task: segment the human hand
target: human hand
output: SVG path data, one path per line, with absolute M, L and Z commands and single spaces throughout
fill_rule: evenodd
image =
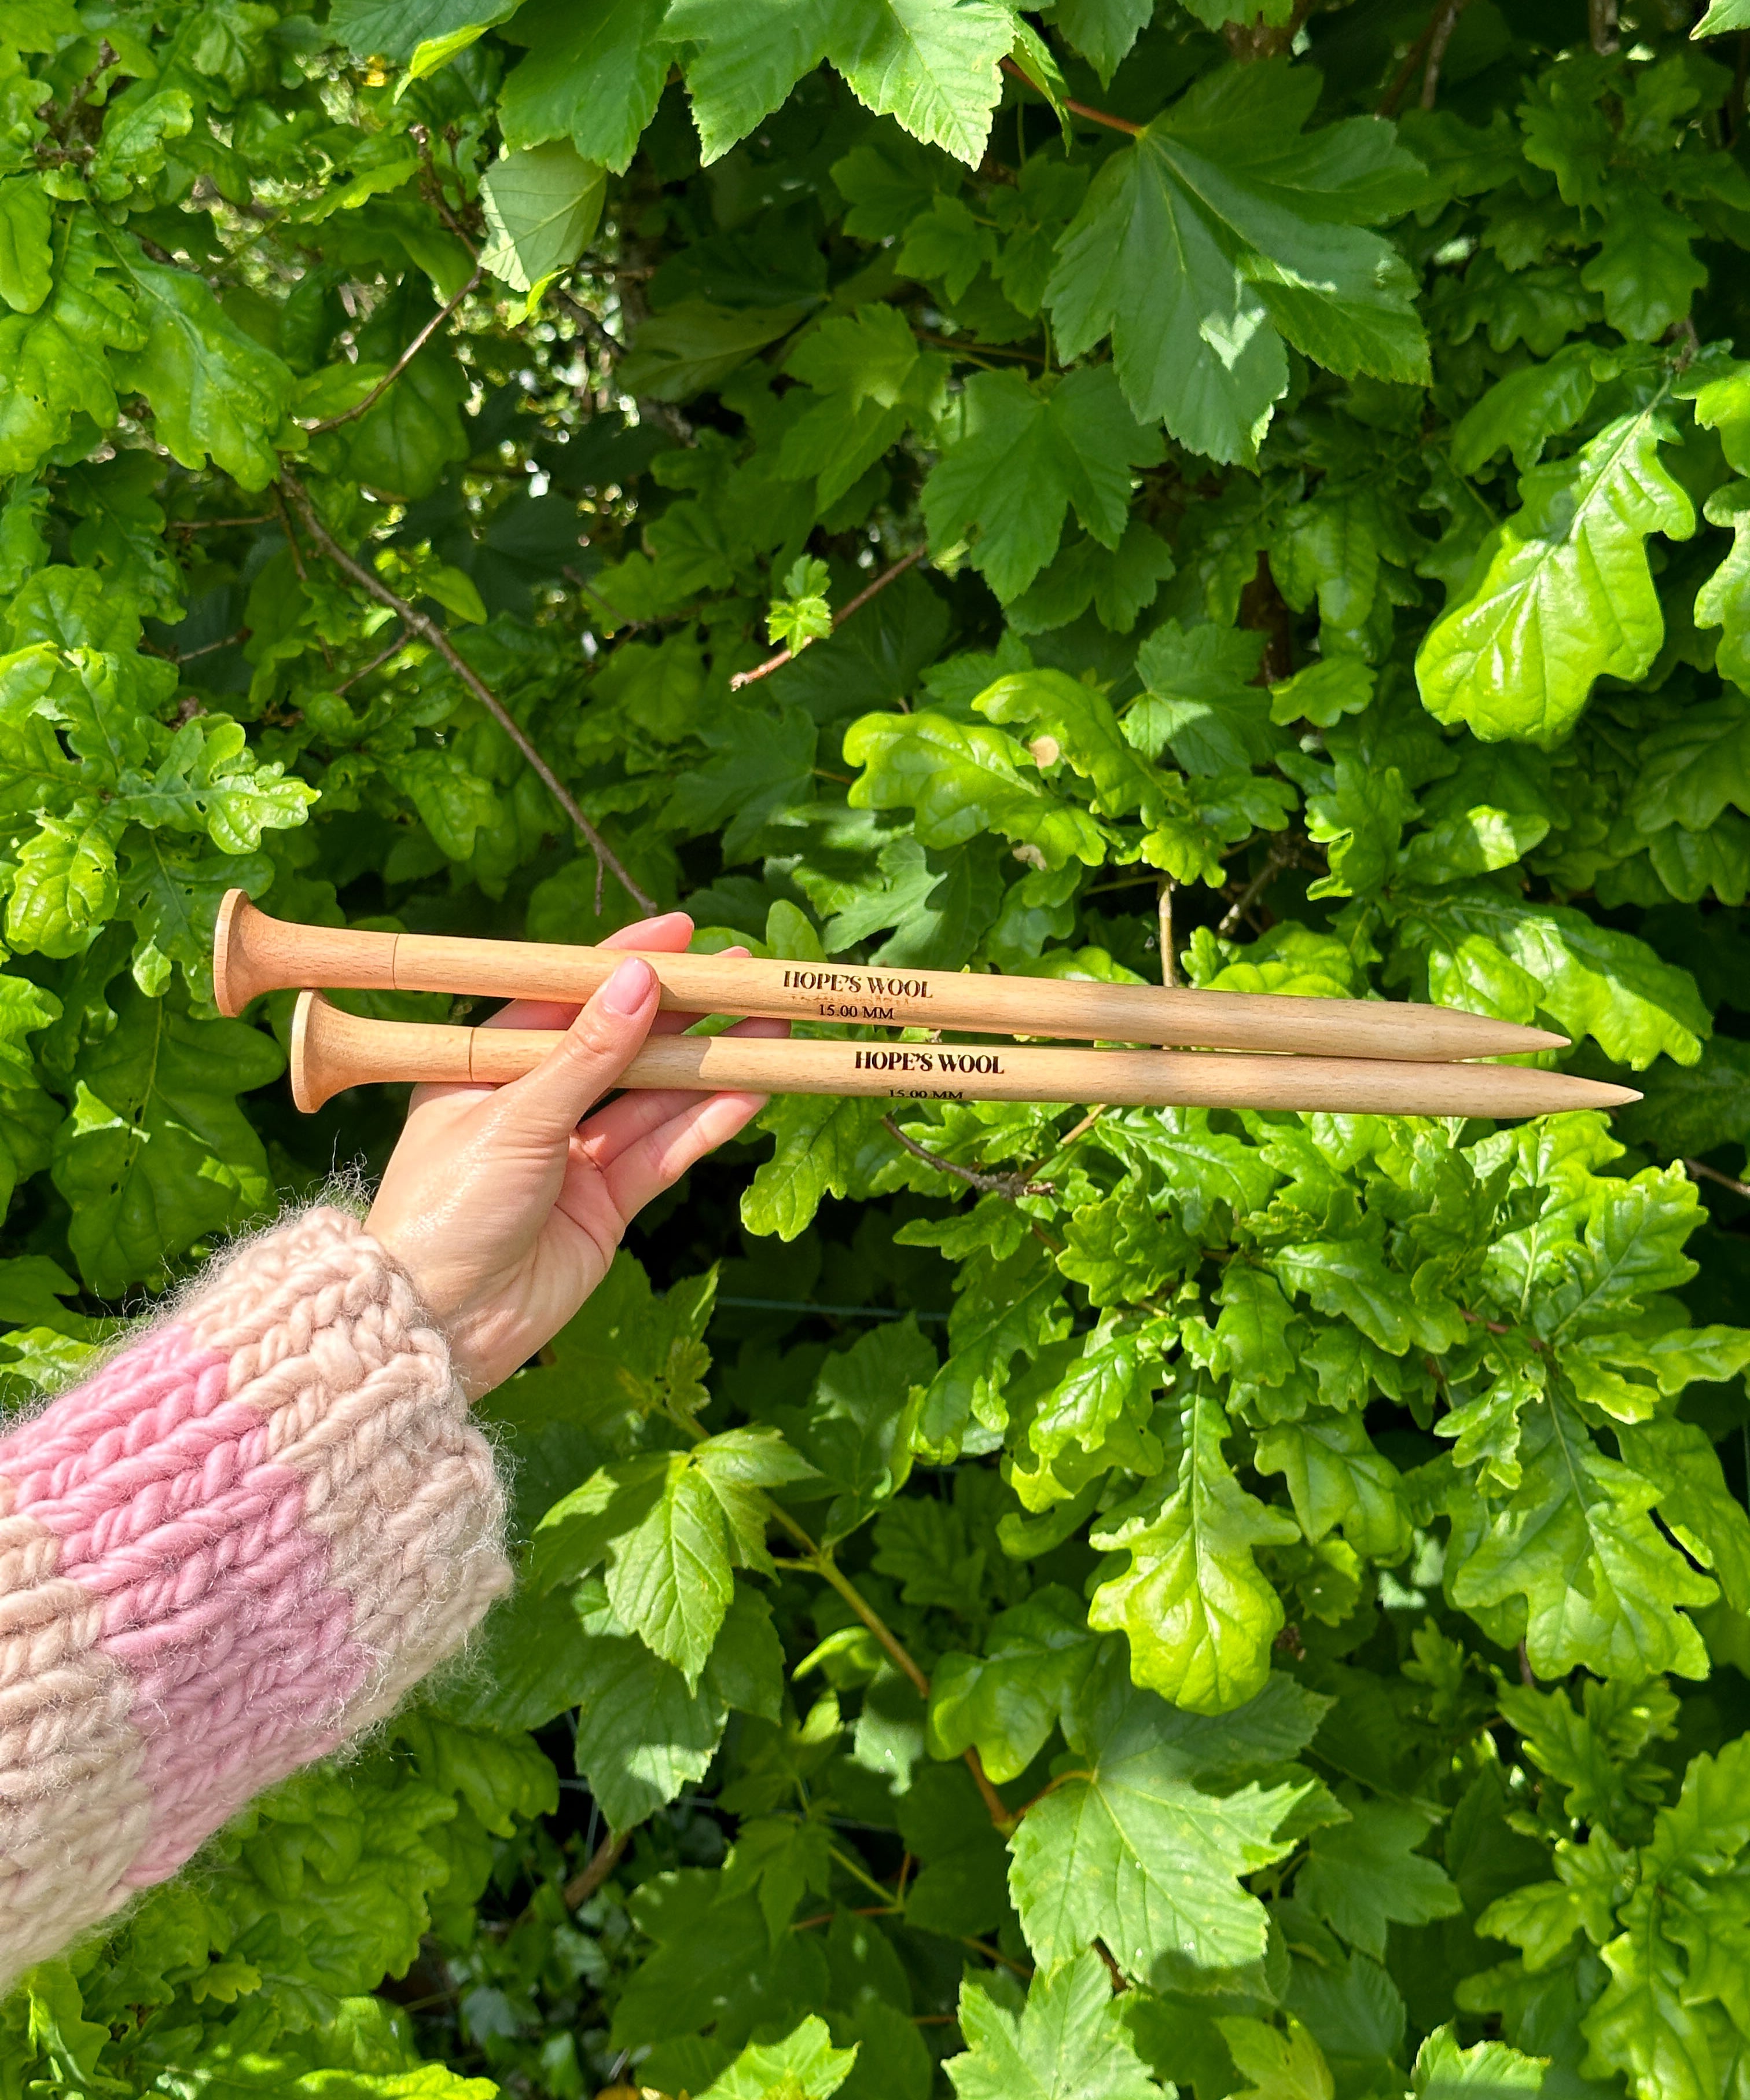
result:
M 702 1157 L 740 1132 L 765 1103 L 760 1094 L 668 1091 L 629 1092 L 583 1122 L 585 1111 L 615 1084 L 649 1034 L 677 1032 L 698 1017 L 657 1012 L 658 982 L 648 963 L 628 958 L 583 1008 L 534 1001 L 513 1001 L 484 1025 L 569 1030 L 565 1041 L 528 1074 L 500 1088 L 447 1083 L 418 1087 L 368 1220 L 368 1229 L 407 1272 L 449 1339 L 454 1366 L 471 1398 L 503 1381 L 544 1345 L 602 1280 L 631 1218 Z M 694 930 L 685 914 L 674 913 L 624 928 L 602 946 L 684 951 Z M 782 1021 L 739 1022 L 734 1033 L 783 1035 Z

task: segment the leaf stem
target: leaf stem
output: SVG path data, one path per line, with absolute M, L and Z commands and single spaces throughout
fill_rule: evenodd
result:
M 369 595 L 399 615 L 408 633 L 420 636 L 433 647 L 499 725 L 584 839 L 600 871 L 610 872 L 646 914 L 655 914 L 657 902 L 637 884 L 508 709 L 456 649 L 444 628 L 394 592 L 381 578 L 343 550 L 323 524 L 309 494 L 282 459 L 280 480 L 303 519 L 311 539 L 330 561 Z
M 1064 98 L 1063 108 L 1089 121 L 1133 136 L 1141 136 L 1145 126 L 1097 109 L 1071 99 Z M 1010 57 L 1004 57 L 1001 62 L 1003 69 L 1029 86 L 1033 85 L 1024 70 Z
M 893 1892 L 875 1880 L 860 1864 L 840 1847 L 829 1842 L 827 1848 L 829 1856 L 840 1868 L 888 1904 L 891 1905 Z

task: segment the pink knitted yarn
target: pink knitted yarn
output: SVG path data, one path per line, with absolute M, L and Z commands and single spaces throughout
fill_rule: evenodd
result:
M 243 1247 L 164 1326 L 0 1442 L 0 1983 L 181 1864 L 252 1794 L 387 1713 L 408 1684 L 458 1646 L 509 1578 L 497 1544 L 502 1503 L 485 1442 L 469 1427 L 441 1338 L 423 1318 L 410 1286 L 350 1216 L 315 1210 Z

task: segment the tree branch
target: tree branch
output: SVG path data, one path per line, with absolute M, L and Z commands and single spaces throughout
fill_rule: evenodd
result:
M 395 593 L 380 577 L 343 550 L 322 523 L 306 491 L 282 460 L 280 480 L 302 517 L 311 539 L 330 562 L 373 598 L 399 615 L 408 633 L 417 635 L 432 646 L 502 729 L 583 838 L 601 871 L 610 872 L 645 914 L 655 914 L 658 905 L 634 880 L 521 726 L 455 647 L 443 627 Z
M 882 1117 L 882 1126 L 904 1149 L 938 1172 L 959 1179 L 983 1193 L 997 1193 L 1014 1202 L 1024 1195 L 1052 1193 L 1053 1184 L 1031 1180 L 1025 1171 L 995 1174 L 985 1173 L 954 1162 L 938 1156 L 900 1130 L 891 1114 Z
M 443 323 L 450 317 L 480 283 L 482 273 L 478 265 L 462 289 L 424 326 L 393 365 L 359 403 L 332 417 L 301 426 L 311 436 L 327 433 L 367 412 L 399 377 Z
M 331 689 L 336 697 L 341 696 L 352 686 L 386 663 L 405 647 L 408 638 L 406 632 L 399 632 L 388 647 Z
M 1695 1177 L 1708 1179 L 1741 1198 L 1750 1199 L 1750 1185 L 1729 1176 L 1696 1159 L 1686 1158 L 1682 1162 L 1686 1171 Z
M 922 558 L 925 550 L 922 546 L 902 558 L 846 604 L 833 618 L 832 627 L 835 633 L 845 621 L 906 570 Z M 729 682 L 733 692 L 769 676 L 792 660 L 794 652 L 787 647 L 749 671 L 734 675 Z
M 1442 63 L 1454 29 L 1469 0 L 1446 0 L 1435 20 L 1429 40 L 1419 104 L 1425 110 L 1435 108 Z
M 1174 883 L 1169 876 L 1161 879 L 1157 893 L 1157 918 L 1158 938 L 1162 960 L 1162 977 L 1164 986 L 1175 987 L 1178 984 L 1173 915 Z
M 629 1831 L 619 1833 L 609 1833 L 602 1841 L 583 1869 L 563 1886 L 562 1899 L 568 1909 L 575 1911 L 590 1899 L 610 1876 L 626 1850 L 631 1834 Z
M 1244 888 L 1218 924 L 1217 935 L 1225 938 L 1237 929 L 1250 906 L 1281 871 L 1294 863 L 1298 856 L 1294 845 L 1275 841 L 1271 846 L 1263 868 Z

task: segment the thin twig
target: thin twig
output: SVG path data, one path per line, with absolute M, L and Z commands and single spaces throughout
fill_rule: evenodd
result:
M 189 651 L 174 659 L 179 664 L 185 664 L 201 657 L 236 645 L 249 638 L 252 629 L 244 625 L 227 636 Z
M 768 1515 L 787 1533 L 808 1557 L 800 1564 L 778 1561 L 778 1566 L 802 1565 L 827 1582 L 840 1596 L 880 1644 L 927 1705 L 931 1692 L 930 1679 L 875 1609 L 838 1566 L 829 1547 L 820 1546 L 787 1511 L 769 1495 L 764 1498 Z M 993 1824 L 1007 1836 L 1013 1829 L 1016 1822 L 985 1774 L 976 1748 L 970 1747 L 963 1754 Z M 696 1424 L 681 1423 L 698 1436 L 704 1433 Z
M 611 333 L 602 322 L 571 293 L 561 286 L 553 286 L 549 294 L 570 311 L 573 318 L 612 359 L 624 355 L 626 346 Z
M 882 1125 L 903 1149 L 930 1167 L 932 1170 L 961 1180 L 981 1192 L 998 1193 L 1014 1202 L 1023 1195 L 1052 1193 L 1053 1184 L 1032 1181 L 1024 1171 L 998 1174 L 984 1173 L 943 1158 L 906 1135 L 897 1124 L 891 1114 L 882 1117 Z
M 104 37 L 100 41 L 95 63 L 74 88 L 62 113 L 59 134 L 64 143 L 80 109 L 95 87 L 102 74 L 118 62 L 118 54 Z
M 408 633 L 418 635 L 434 648 L 500 726 L 584 839 L 600 869 L 611 873 L 645 913 L 655 914 L 657 902 L 637 885 L 518 722 L 452 644 L 444 628 L 402 598 L 377 576 L 341 549 L 323 524 L 306 491 L 282 461 L 281 481 L 298 509 L 313 541 L 332 562 L 368 594 L 399 615 Z
M 1376 115 L 1388 118 L 1393 117 L 1413 76 L 1423 60 L 1432 40 L 1441 10 L 1437 9 L 1419 36 L 1411 46 L 1377 108 Z
M 1682 1163 L 1691 1176 L 1712 1180 L 1741 1198 L 1750 1199 L 1750 1185 L 1733 1178 L 1696 1159 L 1686 1158 Z
M 205 518 L 173 521 L 171 530 L 189 533 L 202 530 L 251 527 L 276 522 L 276 514 L 269 513 L 253 517 L 208 518 Z
M 575 1910 L 588 1900 L 611 1874 L 627 1847 L 631 1834 L 630 1830 L 619 1833 L 609 1833 L 600 1842 L 584 1868 L 563 1886 L 562 1897 L 567 1909 Z
M 330 418 L 301 426 L 311 436 L 327 433 L 367 412 L 401 375 L 441 325 L 452 316 L 480 282 L 482 272 L 478 265 L 461 289 L 421 329 L 394 364 L 358 403 Z
M 1448 0 L 1437 16 L 1429 42 L 1419 104 L 1425 111 L 1435 108 L 1442 63 L 1458 20 L 1469 0 Z
M 1173 897 L 1175 885 L 1169 876 L 1161 880 L 1157 894 L 1157 922 L 1163 986 L 1170 988 L 1177 986 L 1177 980 L 1173 917 Z
M 338 697 L 390 660 L 407 646 L 408 637 L 404 631 L 398 633 L 389 646 L 331 690 L 334 696 Z
M 1012 357 L 1047 366 L 1050 360 L 1038 352 L 1007 346 L 998 346 L 968 342 L 921 329 L 914 329 L 917 339 L 969 358 L 990 357 Z
M 1217 934 L 1225 938 L 1238 928 L 1252 904 L 1278 874 L 1293 863 L 1296 855 L 1292 847 L 1285 849 L 1278 842 L 1272 845 L 1263 868 L 1245 887 L 1218 924 Z
M 833 616 L 832 627 L 834 632 L 867 602 L 922 558 L 926 549 L 921 547 L 902 558 L 860 592 Z M 769 676 L 792 660 L 793 651 L 787 647 L 749 671 L 734 675 L 729 682 L 732 692 Z
M 410 132 L 420 156 L 425 181 L 423 186 L 427 196 L 445 224 L 467 250 L 471 260 L 478 263 L 479 249 L 449 205 L 441 176 L 436 166 L 428 127 L 421 122 L 410 126 Z
M 1141 136 L 1145 126 L 1092 108 L 1073 99 L 1065 98 L 1062 106 L 1073 113 L 1104 126 L 1135 136 Z M 1024 70 L 1012 58 L 1005 57 L 1001 62 L 1003 69 L 1029 86 L 1034 86 Z

